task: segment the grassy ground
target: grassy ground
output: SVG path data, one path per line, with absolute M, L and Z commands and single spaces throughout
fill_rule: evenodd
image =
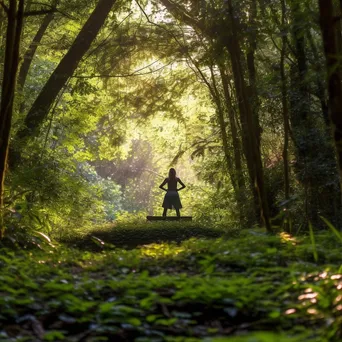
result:
M 213 231 L 194 225 L 172 223 L 165 226 L 142 225 L 138 227 L 124 226 L 98 230 L 79 235 L 76 248 L 74 239 L 64 239 L 68 244 L 53 248 L 45 246 L 43 250 L 15 251 L 3 248 L 0 255 L 0 341 L 121 341 L 152 342 L 165 341 L 186 342 L 205 341 L 209 342 L 230 341 L 239 342 L 342 341 L 342 271 L 341 242 L 330 232 L 315 234 L 315 245 L 309 237 L 294 238 L 284 234 L 269 236 L 258 230 L 222 234 L 222 231 Z M 125 250 L 115 246 L 129 246 Z

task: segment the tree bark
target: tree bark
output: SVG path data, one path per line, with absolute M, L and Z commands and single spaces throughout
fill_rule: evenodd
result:
M 19 61 L 19 54 L 20 44 L 23 22 L 24 4 L 24 0 L 10 0 L 9 5 L 6 38 L 5 60 L 4 67 L 4 72 L 1 95 L 0 118 L 0 204 L 1 216 L 0 239 L 4 236 L 4 226 L 3 222 L 4 210 L 4 198 L 5 180 L 7 160 L 13 110 L 13 105 L 14 101 L 16 80 Z
M 104 23 L 116 0 L 99 0 L 98 4 L 76 38 L 73 44 L 50 77 L 30 109 L 24 121 L 25 127 L 18 132 L 18 138 L 21 139 L 38 135 L 42 124 L 46 118 L 51 107 L 58 94 L 67 81 L 73 74 L 81 60 L 90 47 Z
M 341 53 L 338 42 L 339 28 L 341 28 L 337 24 L 334 15 L 334 9 L 332 0 L 319 0 L 320 22 L 324 45 L 324 50 L 326 58 L 326 62 L 328 79 L 328 87 L 330 111 L 330 117 L 332 125 L 333 135 L 337 154 L 339 170 L 341 189 L 342 191 L 342 82 L 340 60 Z

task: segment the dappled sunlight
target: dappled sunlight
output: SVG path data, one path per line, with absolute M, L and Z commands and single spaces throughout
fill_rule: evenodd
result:
M 313 303 L 315 303 L 317 302 L 316 298 L 318 295 L 318 293 L 316 292 L 310 292 L 313 290 L 310 288 L 305 290 L 305 294 L 300 295 L 298 298 L 298 300 L 302 301 L 307 299 L 311 299 L 309 300 Z
M 307 309 L 307 313 L 313 315 L 317 315 L 319 313 L 316 309 L 312 308 L 311 309 Z
M 290 315 L 301 312 L 317 318 L 322 318 L 328 315 L 339 315 L 338 312 L 342 310 L 342 297 L 341 293 L 342 285 L 342 274 L 335 274 L 328 269 L 327 269 L 318 273 L 311 273 L 301 276 L 298 281 L 293 283 L 294 286 L 304 287 L 302 293 L 297 296 L 298 307 L 289 309 L 284 312 L 285 315 Z
M 176 256 L 185 251 L 185 248 L 181 246 L 172 245 L 164 243 L 159 243 L 161 244 L 152 244 L 143 246 L 140 250 L 141 251 L 141 255 L 145 257 L 157 258 L 171 258 Z
M 291 309 L 287 309 L 285 312 L 285 315 L 290 315 L 296 313 L 296 309 L 292 308 Z
M 292 235 L 286 232 L 283 232 L 279 233 L 279 235 L 282 241 L 285 242 L 292 242 L 292 245 L 296 245 L 298 243 L 298 239 Z

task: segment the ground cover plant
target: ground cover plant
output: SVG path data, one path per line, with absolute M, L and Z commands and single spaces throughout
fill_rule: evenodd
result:
M 42 250 L 24 250 L 2 249 L 0 257 L 0 341 L 119 341 L 234 341 L 239 342 L 298 341 L 340 341 L 342 337 L 342 273 L 341 242 L 332 231 L 314 233 L 315 245 L 309 236 L 294 237 L 285 233 L 270 236 L 258 229 L 223 235 L 222 237 L 202 238 L 194 237 L 181 242 L 162 242 L 139 245 L 129 249 L 116 248 L 113 244 L 101 240 L 102 249 L 86 251 L 82 249 L 59 244 L 53 248 L 47 244 L 41 244 Z M 146 225 L 135 228 L 137 234 L 151 227 Z M 164 230 L 179 228 L 180 223 L 172 223 Z

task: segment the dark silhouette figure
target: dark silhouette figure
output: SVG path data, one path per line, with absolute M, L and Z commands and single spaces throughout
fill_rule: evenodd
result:
M 165 191 L 167 191 L 166 192 L 162 206 L 164 209 L 163 213 L 163 217 L 166 217 L 167 211 L 169 209 L 175 208 L 177 215 L 177 217 L 180 217 L 180 210 L 182 207 L 180 199 L 178 192 L 179 191 L 185 188 L 185 186 L 181 180 L 177 177 L 176 176 L 176 171 L 173 167 L 169 171 L 169 177 L 165 179 L 161 185 L 158 187 L 161 189 Z M 181 187 L 177 190 L 177 183 L 180 183 Z M 164 187 L 167 183 L 168 187 L 166 190 Z

